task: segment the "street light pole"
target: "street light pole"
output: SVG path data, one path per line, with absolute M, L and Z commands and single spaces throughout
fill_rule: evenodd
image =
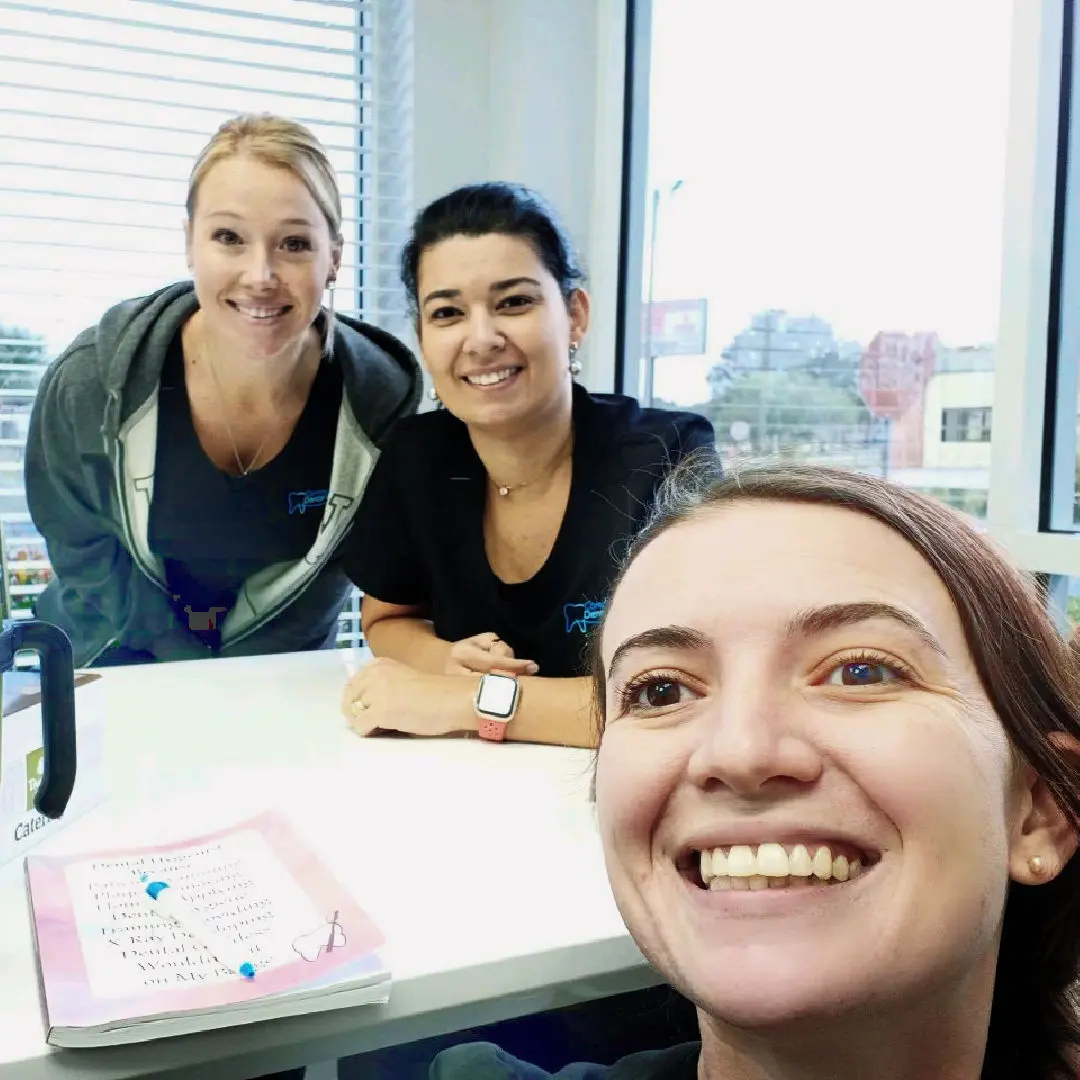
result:
M 643 353 L 644 365 L 644 386 L 642 394 L 642 403 L 647 407 L 651 407 L 654 399 L 653 384 L 654 378 L 655 358 L 653 348 L 653 314 L 656 254 L 658 235 L 658 214 L 661 197 L 661 189 L 657 187 L 652 190 L 651 203 L 650 243 L 645 336 Z M 673 194 L 682 186 L 683 180 L 678 180 L 673 183 L 668 191 L 669 195 Z
M 651 408 L 653 401 L 653 385 L 654 367 L 653 344 L 653 314 L 656 250 L 658 231 L 658 214 L 660 199 L 660 188 L 654 188 L 652 192 L 651 205 L 651 228 L 646 316 L 646 326 L 645 347 L 643 351 L 644 363 L 644 384 L 642 396 L 643 405 Z

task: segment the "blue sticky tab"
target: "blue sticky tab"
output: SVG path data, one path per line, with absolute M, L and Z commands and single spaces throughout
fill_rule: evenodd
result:
M 148 884 L 145 891 L 151 899 L 156 900 L 161 892 L 169 888 L 169 886 L 166 882 L 158 881 L 153 881 Z
M 244 962 L 239 968 L 239 974 L 246 979 L 253 979 L 256 973 L 254 965 L 249 962 Z

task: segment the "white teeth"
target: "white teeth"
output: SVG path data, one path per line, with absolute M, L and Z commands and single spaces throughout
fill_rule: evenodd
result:
M 239 311 L 249 317 L 257 319 L 266 319 L 275 317 L 283 313 L 286 309 L 285 307 L 269 308 L 255 308 L 236 305 Z
M 767 843 L 759 846 L 757 854 L 757 872 L 767 877 L 782 878 L 789 876 L 789 858 L 786 851 L 781 845 L 774 843 Z
M 466 376 L 466 380 L 472 385 L 477 386 L 487 386 L 496 384 L 506 380 L 515 373 L 515 369 L 511 368 L 495 371 L 486 372 L 475 375 Z
M 795 846 L 789 859 L 789 871 L 791 875 L 803 878 L 809 878 L 813 872 L 813 864 L 808 851 L 804 845 L 800 844 Z
M 757 862 L 752 849 L 748 846 L 742 845 L 737 845 L 730 848 L 727 859 L 728 864 L 727 869 L 728 875 L 734 878 L 749 878 L 757 873 Z
M 728 849 L 714 848 L 700 852 L 700 875 L 705 885 L 712 890 L 758 891 L 770 888 L 794 887 L 827 882 L 841 883 L 857 878 L 864 871 L 861 862 L 844 854 L 834 856 L 830 848 L 822 845 L 813 845 L 813 856 L 806 845 L 797 844 L 789 852 L 782 844 L 770 842 L 754 848 L 748 845 L 735 845 Z
M 813 868 L 814 876 L 822 880 L 828 880 L 831 875 L 832 869 L 832 857 L 830 849 L 826 847 L 819 847 L 813 858 Z

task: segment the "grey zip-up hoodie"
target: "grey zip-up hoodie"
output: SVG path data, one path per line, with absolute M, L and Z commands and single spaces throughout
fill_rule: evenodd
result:
M 209 648 L 178 616 L 164 578 L 163 562 L 149 549 L 148 526 L 154 491 L 159 383 L 167 351 L 183 324 L 199 308 L 191 282 L 181 282 L 146 297 L 125 301 L 109 310 L 97 326 L 83 332 L 45 372 L 33 408 L 26 451 L 25 484 L 31 517 L 46 542 L 55 577 L 37 600 L 36 615 L 63 628 L 71 639 L 76 665 L 87 666 L 114 641 L 170 661 L 210 656 Z M 333 361 L 341 367 L 344 387 L 327 498 L 317 539 L 303 560 L 272 565 L 248 578 L 219 630 L 223 657 L 282 652 L 310 647 L 313 640 L 330 640 L 350 584 L 332 556 L 351 523 L 382 443 L 396 421 L 417 411 L 422 383 L 419 367 L 409 350 L 392 335 L 338 314 L 333 335 Z

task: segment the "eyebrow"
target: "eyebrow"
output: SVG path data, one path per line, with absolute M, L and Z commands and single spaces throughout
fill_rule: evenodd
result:
M 881 602 L 859 602 L 829 605 L 797 613 L 788 623 L 785 629 L 785 638 L 790 641 L 800 637 L 812 636 L 845 626 L 872 620 L 889 620 L 901 625 L 910 631 L 932 650 L 942 656 L 948 655 L 941 643 L 917 617 L 901 608 Z M 636 650 L 649 649 L 666 649 L 690 652 L 703 652 L 713 649 L 712 639 L 701 631 L 681 625 L 674 624 L 644 631 L 628 638 L 617 647 L 608 666 L 607 679 L 612 680 L 617 667 L 627 654 Z
M 235 220 L 244 220 L 242 215 L 233 211 L 223 210 L 209 212 L 206 216 L 212 218 L 216 217 L 221 218 L 229 218 Z M 302 217 L 295 217 L 285 219 L 278 224 L 280 225 L 312 227 L 311 221 Z
M 943 657 L 947 655 L 945 649 L 932 632 L 913 614 L 903 609 L 887 603 L 866 601 L 836 604 L 797 613 L 789 622 L 784 635 L 790 640 L 803 636 L 811 636 L 852 624 L 874 620 L 887 620 L 900 624 L 915 635 L 925 645 Z
M 489 292 L 501 292 L 526 283 L 540 289 L 543 285 L 537 280 L 527 276 L 519 276 L 493 282 L 489 288 Z M 460 289 L 441 289 L 433 291 L 425 296 L 423 300 L 424 305 L 435 299 L 455 299 L 463 295 Z
M 615 650 L 608 668 L 607 679 L 612 680 L 617 667 L 626 655 L 636 650 L 651 649 L 666 649 L 693 652 L 704 652 L 712 649 L 712 640 L 708 635 L 692 628 L 680 625 L 670 625 L 662 627 L 653 628 L 632 636 L 623 641 Z

